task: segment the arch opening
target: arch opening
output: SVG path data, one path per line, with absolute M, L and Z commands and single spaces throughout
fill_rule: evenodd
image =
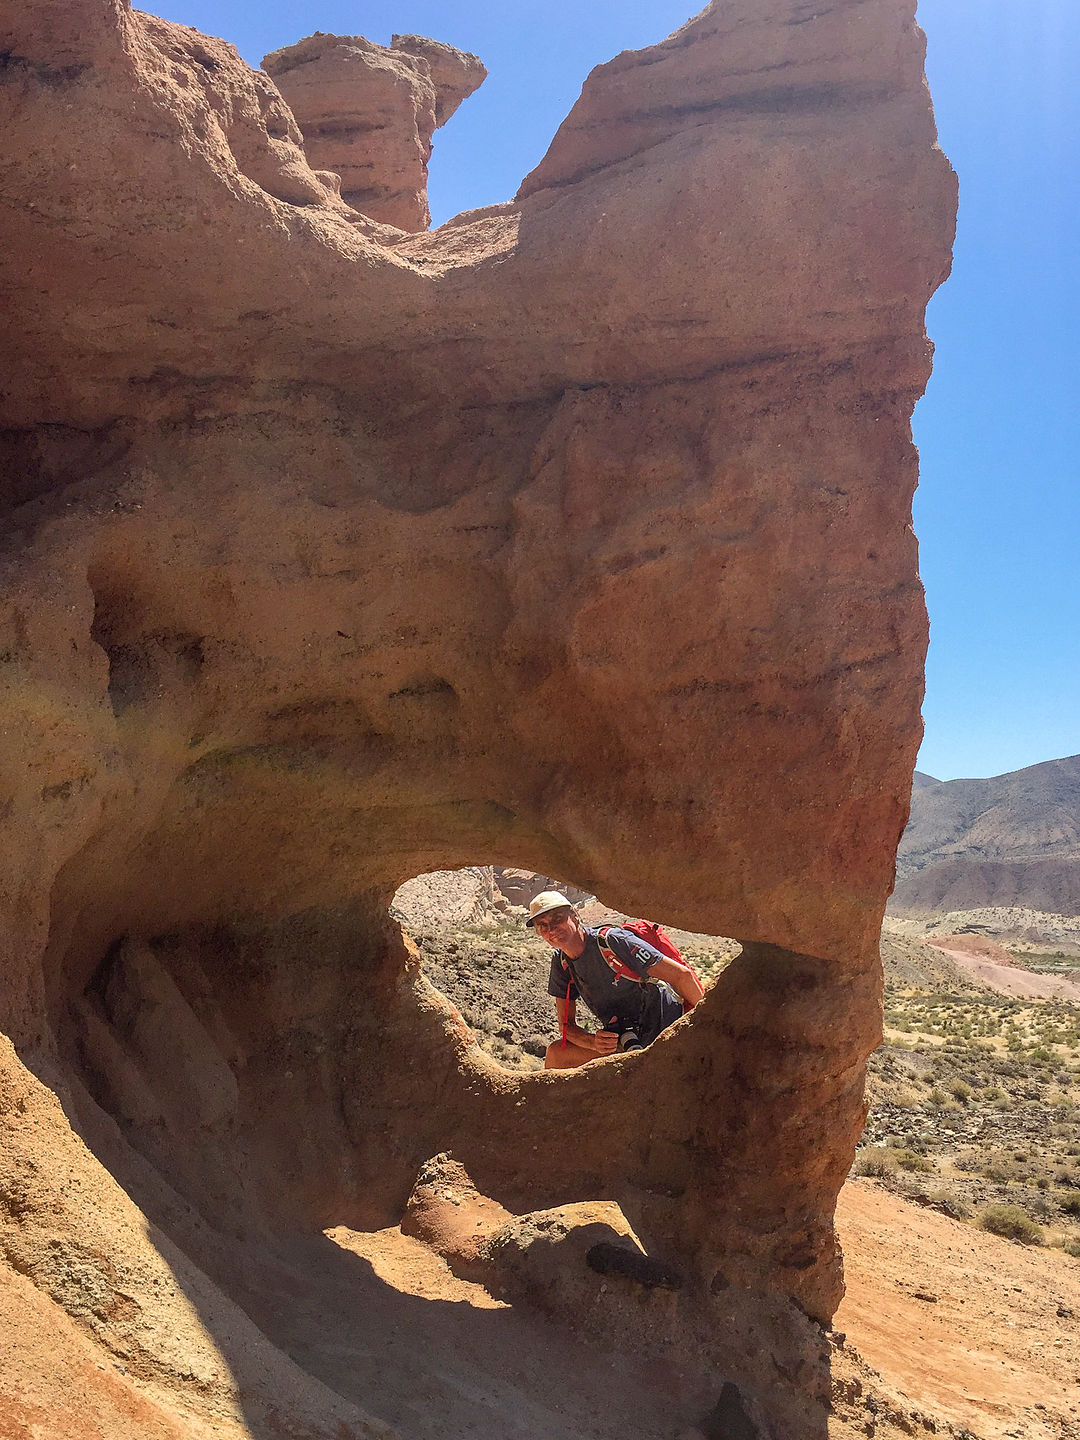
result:
M 553 949 L 525 925 L 530 900 L 547 889 L 566 894 L 587 927 L 618 926 L 633 917 L 612 907 L 582 886 L 518 867 L 487 865 L 420 874 L 397 888 L 389 910 L 420 951 L 422 973 L 459 1014 L 474 1035 L 476 1044 L 506 1070 L 528 1073 L 542 1070 L 548 1047 L 559 1040 L 558 1010 L 547 986 Z M 664 927 L 707 991 L 742 950 L 739 940 Z M 577 1022 L 590 1031 L 601 1029 L 601 1020 L 582 1003 L 576 1006 Z

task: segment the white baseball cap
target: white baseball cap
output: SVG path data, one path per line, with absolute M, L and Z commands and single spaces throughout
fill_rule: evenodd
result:
M 535 920 L 539 917 L 551 911 L 562 908 L 574 908 L 568 898 L 560 892 L 554 891 L 546 891 L 537 895 L 529 904 L 529 916 L 525 922 L 527 927 L 532 928 Z

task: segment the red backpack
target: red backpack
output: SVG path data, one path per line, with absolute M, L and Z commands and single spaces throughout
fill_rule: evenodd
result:
M 640 981 L 641 976 L 623 964 L 605 942 L 606 935 L 613 928 L 621 928 L 636 935 L 668 958 L 690 970 L 700 985 L 699 977 L 664 928 L 655 922 L 643 919 L 625 921 L 617 927 L 609 925 L 601 926 L 598 933 L 598 943 L 604 959 L 617 976 Z

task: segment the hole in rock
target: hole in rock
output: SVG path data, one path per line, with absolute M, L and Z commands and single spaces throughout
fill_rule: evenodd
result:
M 118 717 L 126 710 L 157 705 L 167 698 L 187 695 L 204 665 L 204 638 L 171 625 L 165 615 L 157 614 L 138 577 L 118 567 L 115 571 L 93 565 L 86 576 L 94 596 L 94 614 L 90 637 L 104 650 L 109 666 L 108 693 L 114 712 Z
M 480 866 L 421 874 L 403 884 L 392 899 L 391 914 L 419 947 L 424 976 L 459 1012 L 482 1049 L 507 1069 L 518 1071 L 542 1070 L 547 1047 L 560 1038 L 555 1001 L 547 989 L 554 949 L 526 925 L 529 901 L 544 890 L 559 890 L 575 904 L 585 927 L 618 926 L 632 917 L 580 887 L 529 870 L 498 866 Z M 742 949 L 737 939 L 664 928 L 707 990 Z M 591 1031 L 602 1027 L 580 999 L 576 1006 L 576 1022 Z

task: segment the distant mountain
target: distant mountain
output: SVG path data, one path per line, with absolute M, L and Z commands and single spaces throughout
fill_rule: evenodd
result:
M 911 818 L 900 845 L 897 862 L 898 883 L 889 909 L 896 914 L 930 914 L 1006 905 L 1062 915 L 1080 915 L 1080 759 L 1079 755 L 1044 763 L 988 779 L 941 781 L 917 771 L 914 777 Z

